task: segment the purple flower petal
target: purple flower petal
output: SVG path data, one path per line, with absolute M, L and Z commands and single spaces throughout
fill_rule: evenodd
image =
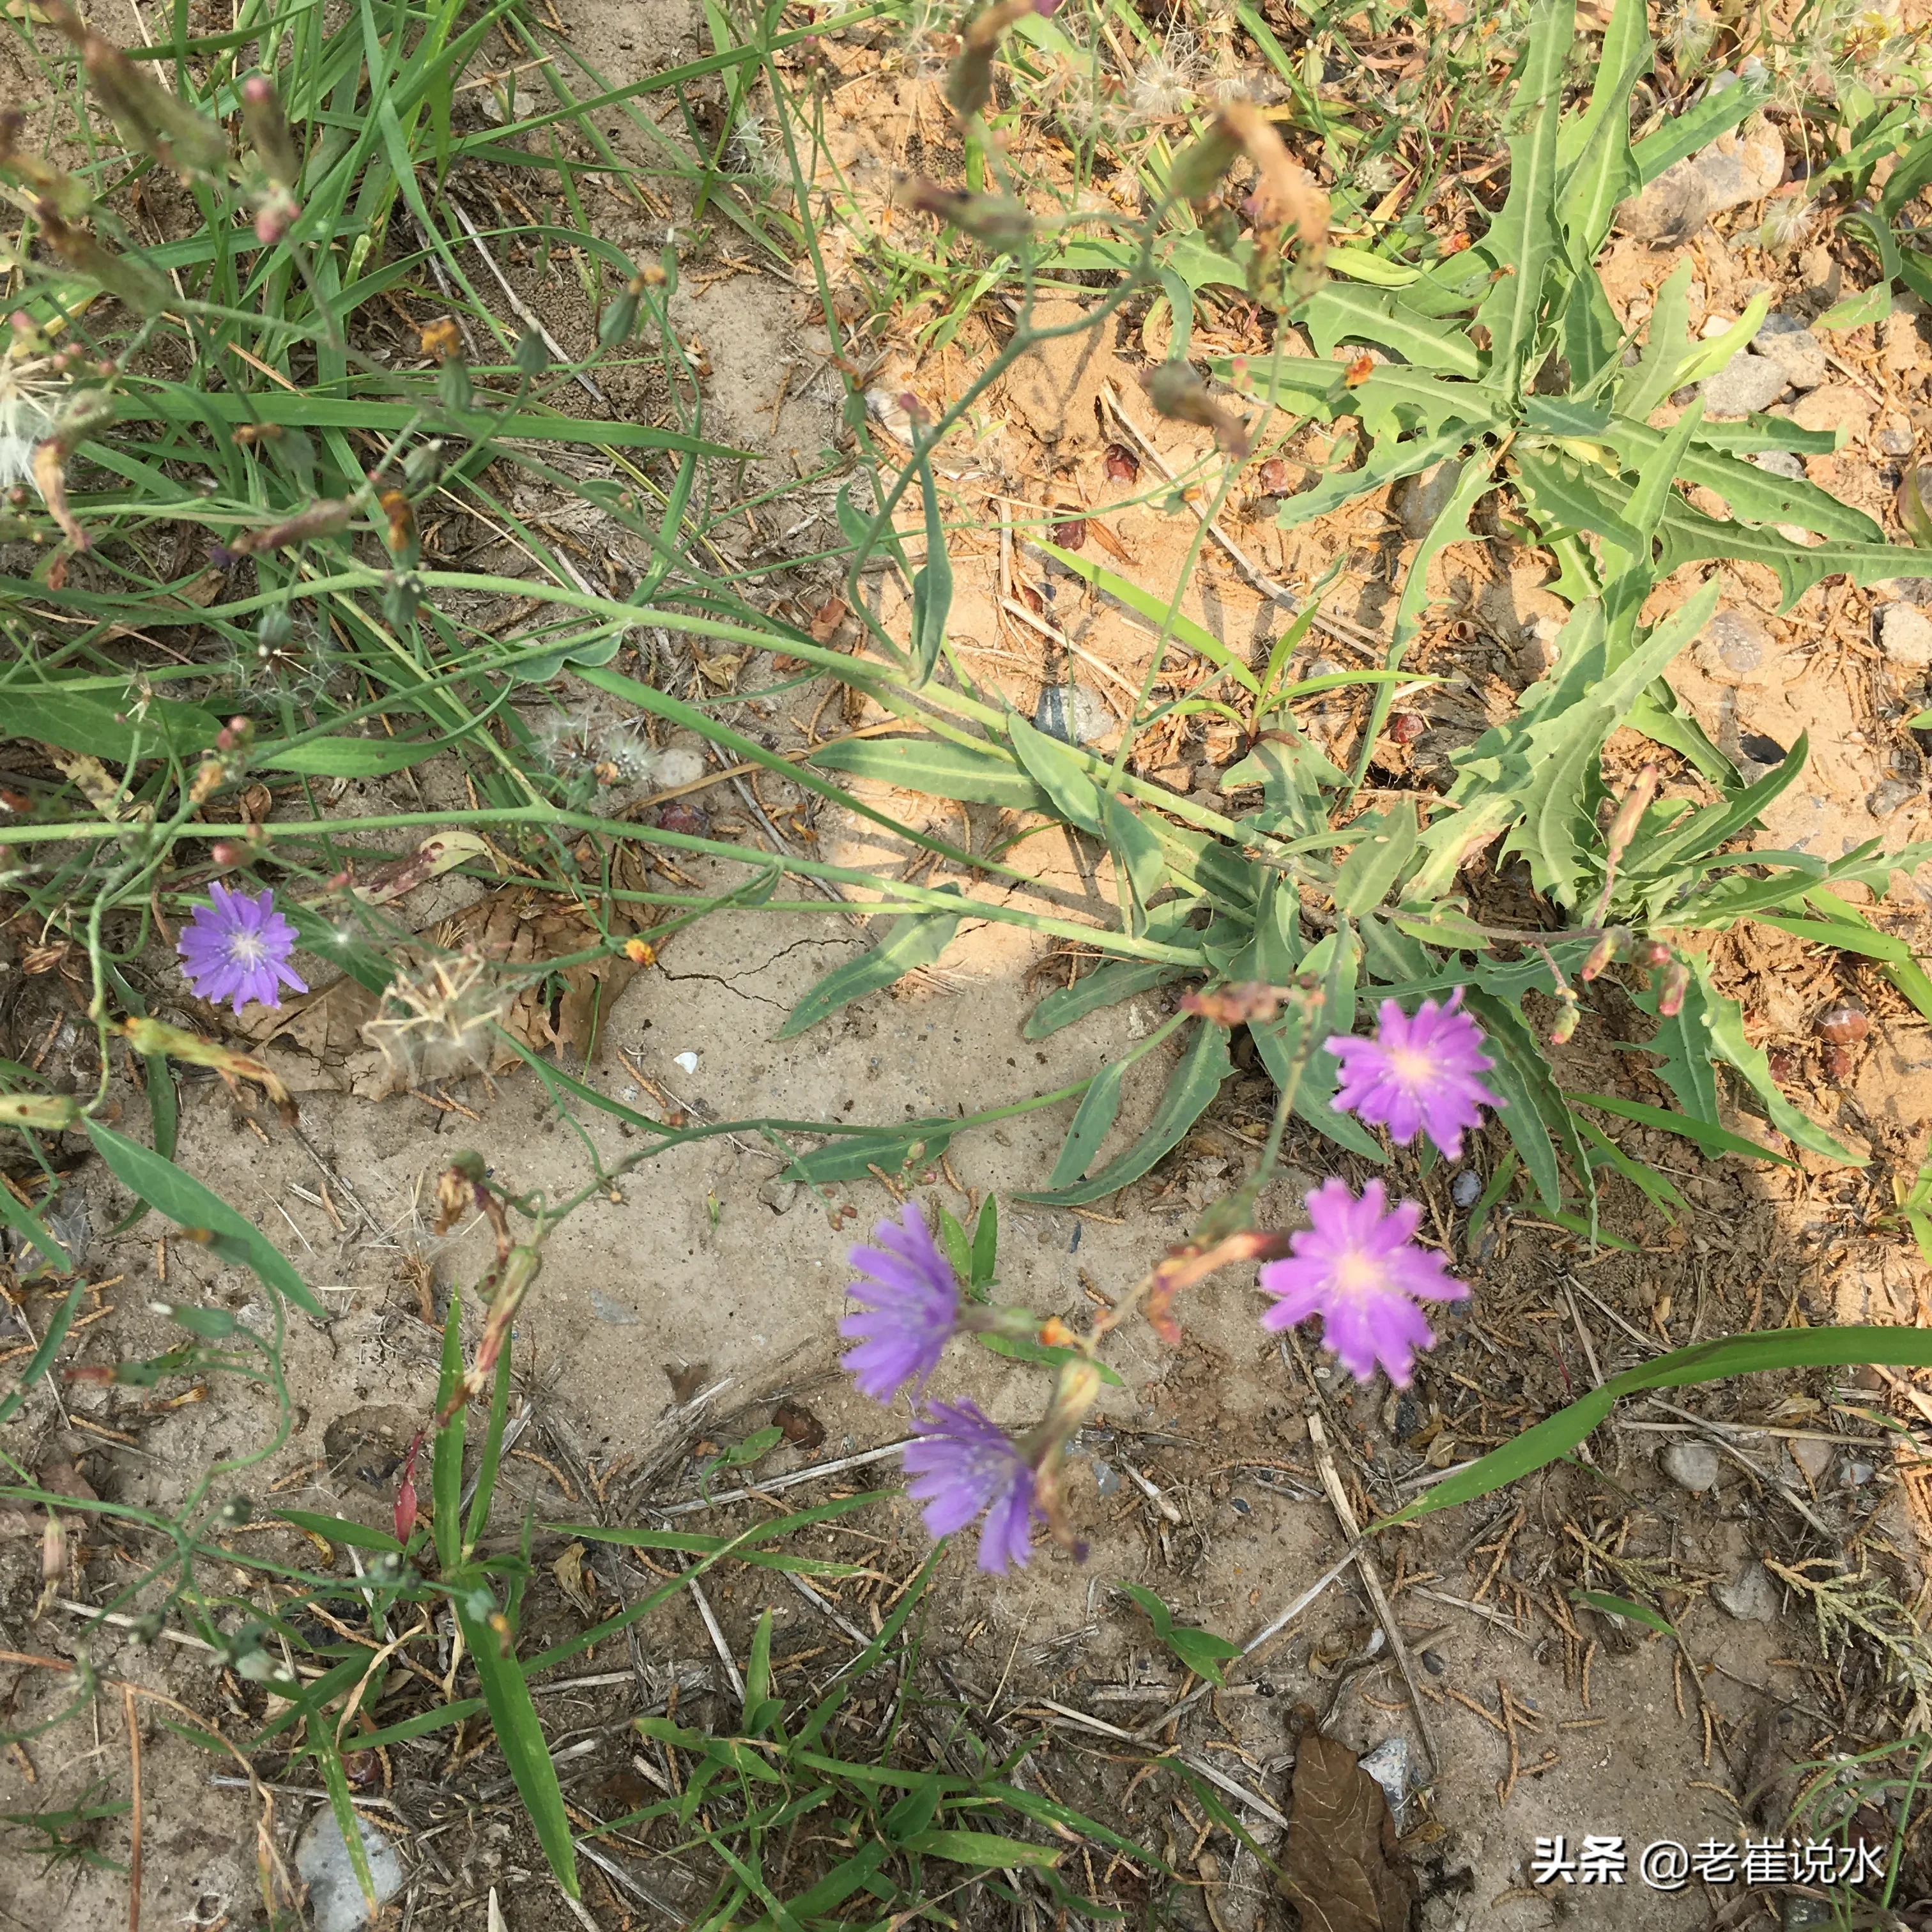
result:
M 883 1220 L 873 1231 L 876 1246 L 854 1246 L 848 1252 L 849 1262 L 866 1279 L 851 1283 L 847 1293 L 862 1311 L 841 1321 L 840 1334 L 862 1342 L 841 1361 L 862 1393 L 875 1402 L 890 1402 L 901 1388 L 911 1382 L 922 1393 L 958 1321 L 958 1298 L 952 1271 L 932 1236 L 916 1204 L 908 1203 L 899 1221 Z
M 1372 1040 L 1343 1035 L 1329 1038 L 1325 1048 L 1342 1064 L 1341 1082 L 1333 1104 L 1371 1123 L 1385 1125 L 1395 1141 L 1406 1144 L 1422 1131 L 1447 1158 L 1460 1156 L 1462 1130 L 1480 1125 L 1481 1106 L 1499 1107 L 1503 1102 L 1479 1078 L 1495 1064 L 1483 1054 L 1484 1036 L 1473 1019 L 1461 1010 L 1460 987 L 1444 1006 L 1426 999 L 1412 1018 L 1391 999 L 1381 1004 L 1377 1034 Z
M 926 1528 L 935 1537 L 952 1534 L 986 1512 L 978 1554 L 979 1567 L 994 1574 L 1026 1564 L 1030 1553 L 1032 1521 L 1040 1513 L 1035 1502 L 1034 1472 L 1010 1438 L 968 1400 L 956 1404 L 936 1402 L 916 1424 L 917 1436 L 903 1451 L 910 1496 L 922 1504 Z
M 1448 1274 L 1440 1254 L 1413 1242 L 1422 1212 L 1418 1204 L 1406 1201 L 1390 1209 L 1382 1182 L 1371 1180 L 1358 1199 L 1340 1178 L 1331 1178 L 1306 1197 L 1311 1226 L 1292 1236 L 1288 1257 L 1263 1264 L 1258 1272 L 1261 1288 L 1276 1300 L 1261 1318 L 1265 1328 L 1284 1330 L 1316 1313 L 1323 1319 L 1323 1340 L 1352 1377 L 1366 1382 L 1380 1364 L 1397 1387 L 1407 1385 L 1414 1352 L 1432 1346 L 1436 1336 L 1416 1300 L 1453 1301 L 1467 1297 L 1467 1286 Z
M 196 908 L 176 942 L 184 974 L 195 995 L 218 1004 L 230 1000 L 236 1014 L 251 1001 L 279 1007 L 282 987 L 306 992 L 307 985 L 286 963 L 298 937 L 290 922 L 274 909 L 272 891 L 266 888 L 256 896 L 237 892 L 218 880 L 211 886 L 212 906 Z

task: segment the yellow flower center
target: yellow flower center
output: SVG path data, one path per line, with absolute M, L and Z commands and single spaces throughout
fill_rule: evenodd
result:
M 1345 1252 L 1334 1263 L 1332 1281 L 1336 1292 L 1349 1296 L 1358 1296 L 1372 1292 L 1382 1285 L 1382 1269 L 1376 1258 L 1352 1249 Z
M 1433 1076 L 1434 1067 L 1427 1054 L 1413 1048 L 1406 1047 L 1391 1050 L 1388 1055 L 1389 1066 L 1398 1081 L 1410 1087 L 1426 1084 Z

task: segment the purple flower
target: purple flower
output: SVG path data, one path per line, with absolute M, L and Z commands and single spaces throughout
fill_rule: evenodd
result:
M 1323 1320 L 1323 1340 L 1352 1376 L 1366 1382 L 1379 1362 L 1398 1388 L 1409 1382 L 1413 1350 L 1431 1347 L 1436 1338 L 1415 1300 L 1455 1301 L 1467 1297 L 1467 1286 L 1448 1274 L 1440 1255 L 1412 1242 L 1422 1213 L 1418 1203 L 1406 1201 L 1389 1211 L 1382 1182 L 1371 1180 L 1358 1200 L 1340 1178 L 1330 1178 L 1306 1197 L 1312 1226 L 1292 1235 L 1289 1257 L 1265 1263 L 1258 1270 L 1261 1288 L 1278 1300 L 1261 1318 L 1264 1328 L 1283 1330 L 1318 1312 Z
M 840 1334 L 862 1342 L 842 1358 L 842 1364 L 863 1395 L 886 1403 L 909 1382 L 922 1390 L 958 1320 L 958 1296 L 952 1269 L 939 1250 L 916 1204 L 908 1203 L 900 1221 L 885 1219 L 873 1231 L 876 1246 L 855 1246 L 848 1252 L 850 1265 L 871 1280 L 854 1282 L 847 1292 L 862 1311 L 841 1322 Z
M 198 996 L 216 1004 L 230 998 L 236 1015 L 251 1000 L 278 1007 L 280 986 L 306 992 L 307 985 L 286 964 L 298 938 L 294 927 L 274 908 L 273 891 L 266 889 L 257 897 L 234 891 L 218 881 L 211 885 L 212 906 L 197 908 L 182 930 L 177 946 L 190 988 Z
M 1420 1129 L 1450 1159 L 1460 1154 L 1462 1130 L 1480 1124 L 1481 1106 L 1503 1104 L 1478 1077 L 1494 1065 L 1482 1052 L 1484 1037 L 1472 1018 L 1460 1010 L 1460 988 L 1444 1006 L 1426 999 L 1412 1018 L 1392 999 L 1381 1004 L 1378 1032 L 1372 1040 L 1346 1035 L 1329 1038 L 1325 1048 L 1342 1063 L 1342 1080 L 1334 1105 L 1371 1122 L 1385 1124 L 1398 1143 L 1411 1142 Z
M 926 1528 L 937 1538 L 962 1528 L 982 1511 L 988 1512 L 977 1553 L 980 1568 L 998 1574 L 1026 1564 L 1030 1552 L 1031 1520 L 1037 1514 L 1034 1472 L 1010 1438 L 968 1400 L 956 1404 L 937 1402 L 916 1424 L 918 1437 L 904 1448 L 904 1460 L 910 1476 L 908 1493 L 922 1503 Z

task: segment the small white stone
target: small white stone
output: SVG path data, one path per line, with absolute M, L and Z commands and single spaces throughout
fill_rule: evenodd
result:
M 1737 1620 L 1762 1622 L 1773 1622 L 1779 1612 L 1778 1588 L 1762 1564 L 1755 1561 L 1748 1563 L 1735 1580 L 1713 1586 L 1712 1595 L 1721 1609 Z
M 1708 1444 L 1695 1440 L 1673 1442 L 1665 1448 L 1659 1459 L 1664 1473 L 1679 1486 L 1693 1493 L 1702 1493 L 1716 1486 L 1720 1466 L 1716 1450 Z
M 295 1860 L 297 1873 L 308 1886 L 308 1906 L 314 1932 L 355 1932 L 368 1922 L 364 1900 L 345 1840 L 332 1810 L 326 1804 L 316 1812 L 298 1843 Z M 400 1892 L 406 1878 L 402 1863 L 388 1839 L 377 1829 L 359 1819 L 356 1821 L 375 1891 L 375 1905 L 380 1906 Z
M 1878 642 L 1886 658 L 1894 663 L 1914 670 L 1932 668 L 1932 620 L 1916 604 L 1900 603 L 1881 606 L 1877 613 Z
M 674 1063 L 688 1076 L 695 1076 L 700 1061 L 700 1055 L 697 1052 L 687 1050 L 674 1055 Z

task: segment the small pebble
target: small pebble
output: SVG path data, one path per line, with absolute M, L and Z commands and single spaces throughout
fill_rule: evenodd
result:
M 1870 1030 L 1870 1018 L 1864 1009 L 1852 1002 L 1835 1005 L 1820 1013 L 1813 1023 L 1813 1029 L 1820 1038 L 1832 1045 L 1852 1045 L 1865 1039 Z
M 1480 1175 L 1474 1168 L 1466 1168 L 1456 1173 L 1451 1183 L 1452 1200 L 1456 1208 L 1466 1209 L 1472 1208 L 1480 1196 L 1484 1184 Z
M 1138 481 L 1140 466 L 1138 459 L 1133 451 L 1121 443 L 1114 442 L 1107 446 L 1103 458 L 1106 475 L 1109 481 L 1132 484 Z M 1270 459 L 1278 463 L 1280 459 Z
M 308 1888 L 308 1908 L 316 1932 L 353 1932 L 366 1922 L 364 1901 L 346 1842 L 332 1810 L 325 1804 L 318 1810 L 298 1841 L 295 1854 L 296 1870 Z M 401 1861 L 388 1838 L 375 1826 L 358 1819 L 358 1832 L 374 1889 L 374 1905 L 379 1907 L 402 1891 L 406 1874 Z
M 1760 765 L 1771 766 L 1781 763 L 1788 754 L 1786 748 L 1768 736 L 1756 733 L 1740 732 L 1738 748 L 1745 757 Z
M 1046 736 L 1072 745 L 1090 743 L 1108 734 L 1112 725 L 1112 715 L 1099 693 L 1085 685 L 1076 683 L 1068 686 L 1049 686 L 1042 689 L 1033 720 L 1035 728 Z
M 1844 1085 L 1851 1079 L 1855 1069 L 1855 1058 L 1850 1048 L 1841 1045 L 1826 1047 L 1821 1057 L 1823 1072 L 1827 1079 L 1834 1084 Z
M 1772 641 L 1755 620 L 1740 610 L 1723 608 L 1714 614 L 1694 652 L 1698 667 L 1717 682 L 1733 685 L 1760 682 Z
M 1712 1597 L 1727 1614 L 1740 1621 L 1769 1622 L 1776 1619 L 1779 1609 L 1778 1594 L 1772 1579 L 1760 1562 L 1748 1562 L 1736 1579 L 1712 1586 Z
M 1786 1445 L 1792 1461 L 1814 1487 L 1822 1483 L 1834 1461 L 1835 1450 L 1832 1444 L 1806 1438 L 1793 1438 Z
M 1050 540 L 1060 548 L 1070 550 L 1077 550 L 1084 547 L 1087 538 L 1084 518 L 1073 518 L 1055 523 L 1051 527 Z
M 1691 1494 L 1702 1493 L 1713 1489 L 1718 1483 L 1720 1466 L 1716 1449 L 1700 1442 L 1684 1441 L 1669 1444 L 1660 1457 L 1660 1466 L 1666 1477 Z
M 1882 454 L 1900 458 L 1911 455 L 1916 442 L 1910 420 L 1896 415 L 1888 416 L 1877 434 L 1877 447 Z
M 1425 1649 L 1421 1654 L 1421 1659 L 1425 1668 L 1431 1675 L 1441 1676 L 1446 1672 L 1448 1666 L 1442 1658 L 1432 1649 Z
M 1406 1799 L 1410 1766 L 1407 1738 L 1397 1735 L 1387 1739 L 1358 1760 L 1359 1767 L 1381 1786 L 1388 1800 L 1391 1812 L 1398 1820 Z
M 1922 670 L 1932 667 L 1932 620 L 1915 603 L 1901 602 L 1881 605 L 1876 614 L 1879 645 L 1888 659 L 1908 669 Z
M 1781 448 L 1752 452 L 1750 460 L 1762 470 L 1790 481 L 1805 481 L 1806 473 L 1802 460 L 1795 452 Z
M 1110 1497 L 1119 1492 L 1123 1486 L 1120 1474 L 1111 1464 L 1096 1458 L 1094 1463 L 1097 1492 L 1102 1497 Z
M 1883 781 L 1868 797 L 1867 808 L 1875 819 L 1883 820 L 1920 796 L 1920 787 L 1914 782 L 1896 777 Z
M 1876 1466 L 1871 1462 L 1854 1460 L 1849 1462 L 1846 1469 L 1844 1480 L 1846 1486 L 1861 1487 L 1872 1481 L 1876 1474 Z
M 700 1054 L 696 1051 L 687 1050 L 678 1053 L 674 1057 L 674 1063 L 688 1075 L 695 1075 L 700 1062 Z
M 1780 313 L 1768 314 L 1754 339 L 1754 346 L 1760 356 L 1777 364 L 1790 386 L 1803 391 L 1815 388 L 1825 382 L 1829 370 L 1824 345 L 1812 332 L 1794 318 Z
M 1767 409 L 1782 395 L 1790 381 L 1781 364 L 1768 358 L 1740 350 L 1724 368 L 1704 380 L 1700 386 L 1707 415 L 1713 418 L 1741 418 Z

